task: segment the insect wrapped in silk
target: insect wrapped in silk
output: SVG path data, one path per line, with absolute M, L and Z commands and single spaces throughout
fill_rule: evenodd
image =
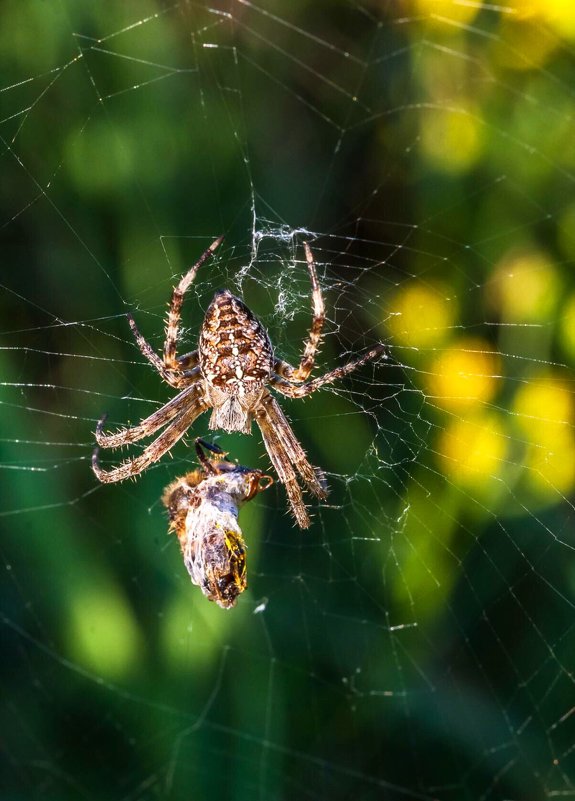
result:
M 260 470 L 247 468 L 226 460 L 224 452 L 200 439 L 196 439 L 195 446 L 200 464 L 199 468 L 173 481 L 164 491 L 163 502 L 168 510 L 171 530 L 178 536 L 185 565 L 193 583 L 199 586 L 206 597 L 226 609 L 234 606 L 238 597 L 247 587 L 246 547 L 238 521 L 240 507 L 273 484 L 273 479 Z

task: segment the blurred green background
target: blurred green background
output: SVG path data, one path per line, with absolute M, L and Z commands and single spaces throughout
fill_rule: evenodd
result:
M 572 365 L 575 355 L 575 95 L 575 11 L 566 0 L 511 0 L 499 5 L 441 0 L 338 2 L 251 2 L 7 0 L 0 7 L 1 276 L 0 281 L 0 494 L 1 562 L 3 799 L 30 799 L 534 799 L 575 794 L 573 489 L 575 484 Z M 203 311 L 219 286 L 241 293 L 267 326 L 278 353 L 296 364 L 309 321 L 310 297 L 301 242 L 312 241 L 329 316 L 317 376 L 384 338 L 390 347 L 390 364 L 372 366 L 303 402 L 280 399 L 313 463 L 326 469 L 332 493 L 307 533 L 294 529 L 278 484 L 245 508 L 240 519 L 248 546 L 248 589 L 231 612 L 218 608 L 191 585 L 159 499 L 165 484 L 194 465 L 193 450 L 185 442 L 136 481 L 99 487 L 89 468 L 95 423 L 106 410 L 112 425 L 134 424 L 172 396 L 136 349 L 125 316 L 131 310 L 146 338 L 161 350 L 167 299 L 178 276 L 223 232 L 226 240 L 190 292 L 184 312 L 186 349 L 193 349 Z M 243 464 L 269 470 L 260 435 L 222 435 L 217 441 Z M 207 414 L 194 425 L 193 435 L 207 436 Z

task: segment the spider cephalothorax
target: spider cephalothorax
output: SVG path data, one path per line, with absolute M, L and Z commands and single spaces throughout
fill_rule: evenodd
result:
M 98 424 L 95 436 L 100 447 L 114 448 L 136 442 L 155 433 L 165 425 L 163 432 L 137 456 L 108 471 L 100 467 L 97 448 L 92 457 L 92 468 L 101 482 L 117 482 L 136 475 L 158 460 L 178 442 L 199 415 L 211 408 L 210 428 L 250 433 L 252 419 L 256 421 L 261 431 L 266 449 L 281 482 L 285 485 L 292 511 L 300 527 L 307 528 L 310 523 L 298 481 L 298 475 L 311 493 L 322 500 L 328 495 L 323 471 L 312 466 L 268 386 L 291 398 L 300 398 L 350 373 L 366 362 L 385 355 L 385 347 L 379 344 L 362 356 L 311 381 L 307 380 L 313 368 L 325 317 L 323 300 L 310 247 L 303 243 L 312 286 L 313 321 L 300 363 L 296 368 L 274 356 L 268 333 L 243 302 L 226 290 L 217 292 L 206 313 L 200 333 L 198 350 L 177 357 L 176 353 L 182 303 L 185 293 L 192 283 L 200 266 L 208 259 L 221 242 L 219 237 L 205 252 L 174 289 L 169 309 L 163 358 L 159 357 L 140 333 L 130 314 L 128 320 L 140 350 L 167 383 L 181 392 L 136 426 L 109 433 L 103 431 L 104 417 Z

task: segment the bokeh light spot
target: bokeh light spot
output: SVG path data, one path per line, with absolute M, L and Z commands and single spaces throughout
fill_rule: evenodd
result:
M 391 332 L 398 344 L 419 348 L 433 347 L 446 340 L 458 316 L 458 305 L 455 299 L 448 297 L 447 289 L 441 286 L 425 285 L 414 281 L 402 287 L 391 301 L 391 316 L 386 323 L 387 330 Z
M 488 290 L 492 302 L 497 308 L 504 320 L 510 322 L 539 322 L 548 320 L 554 312 L 557 303 L 560 285 L 556 270 L 551 260 L 544 252 L 534 249 L 514 249 L 505 255 L 495 269 L 494 276 Z
M 424 157 L 436 168 L 446 172 L 455 173 L 465 172 L 476 163 L 480 155 L 482 147 L 482 135 L 477 118 L 468 112 L 448 109 L 427 109 L 422 112 L 421 123 L 421 150 Z
M 552 450 L 544 446 L 531 446 L 527 452 L 526 465 L 529 469 L 527 474 L 529 486 L 540 496 L 548 497 L 550 501 L 555 502 L 558 492 L 564 494 L 572 491 L 575 484 L 575 442 L 570 431 L 563 439 L 555 443 Z
M 530 17 L 550 26 L 558 35 L 570 38 L 575 37 L 575 9 L 572 0 L 513 0 L 512 5 L 516 13 L 522 18 Z
M 458 410 L 487 402 L 493 398 L 498 389 L 499 369 L 499 360 L 486 341 L 473 338 L 460 339 L 457 344 L 440 353 L 431 364 L 427 382 L 427 389 L 434 402 L 447 409 Z
M 549 374 L 522 386 L 517 392 L 514 399 L 512 409 L 517 416 L 516 421 L 522 433 L 530 442 L 555 448 L 559 446 L 572 433 L 573 415 L 573 397 L 571 391 L 558 379 Z
M 132 670 L 142 656 L 143 645 L 140 632 L 131 610 L 126 601 L 114 587 L 109 585 L 104 589 L 80 591 L 71 598 L 70 616 L 67 634 L 69 651 L 76 660 L 89 669 L 111 679 L 117 678 Z
M 444 472 L 454 481 L 460 484 L 477 486 L 484 483 L 486 479 L 499 475 L 504 463 L 508 441 L 500 420 L 494 413 L 475 415 L 468 419 L 457 419 L 451 422 L 440 435 L 437 446 Z
M 451 23 L 471 23 L 480 11 L 480 3 L 462 3 L 455 0 L 413 0 L 414 13 L 423 15 L 428 18 L 431 23 L 438 27 L 458 33 L 458 28 L 453 26 Z

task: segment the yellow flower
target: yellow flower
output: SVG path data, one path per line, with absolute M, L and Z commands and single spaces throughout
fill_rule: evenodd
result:
M 414 13 L 424 16 L 432 23 L 437 26 L 448 30 L 453 26 L 449 23 L 462 24 L 468 24 L 472 22 L 480 11 L 481 3 L 463 3 L 456 0 L 412 0 Z M 457 27 L 453 27 L 455 33 L 458 29 Z
M 497 265 L 489 287 L 489 293 L 492 300 L 498 307 L 504 320 L 515 322 L 538 322 L 548 320 L 553 313 L 557 302 L 560 286 L 556 268 L 545 252 L 534 249 L 514 249 L 506 254 Z
M 477 406 L 490 401 L 496 393 L 498 386 L 499 360 L 487 343 L 479 339 L 468 338 L 462 340 L 440 353 L 430 366 L 430 373 L 427 379 L 427 389 L 432 401 L 445 408 L 455 410 Z
M 460 173 L 466 171 L 475 164 L 481 154 L 483 139 L 479 118 L 472 112 L 465 109 L 440 108 L 442 109 L 423 109 L 421 116 L 421 148 L 423 156 L 437 169 L 451 173 Z
M 533 380 L 528 384 L 521 386 L 514 398 L 512 409 L 516 416 L 516 422 L 521 431 L 523 436 L 531 442 L 554 449 L 572 434 L 573 418 L 573 397 L 571 392 L 558 378 L 548 375 Z
M 446 339 L 457 317 L 458 307 L 455 298 L 449 297 L 447 289 L 441 286 L 426 285 L 413 281 L 401 288 L 391 302 L 391 318 L 385 323 L 397 343 L 411 347 L 424 348 L 436 346 Z
M 547 497 L 552 500 L 557 500 L 557 495 L 563 495 L 573 490 L 575 483 L 575 444 L 573 440 L 573 436 L 569 433 L 562 441 L 555 443 L 552 450 L 544 446 L 531 446 L 527 454 L 526 465 L 529 469 L 528 480 L 531 488 L 539 494 Z
M 437 447 L 444 472 L 456 483 L 475 486 L 482 484 L 491 477 L 498 476 L 501 472 L 506 454 L 508 441 L 498 417 L 492 413 L 478 413 L 468 419 L 458 418 L 448 424 L 439 437 Z

